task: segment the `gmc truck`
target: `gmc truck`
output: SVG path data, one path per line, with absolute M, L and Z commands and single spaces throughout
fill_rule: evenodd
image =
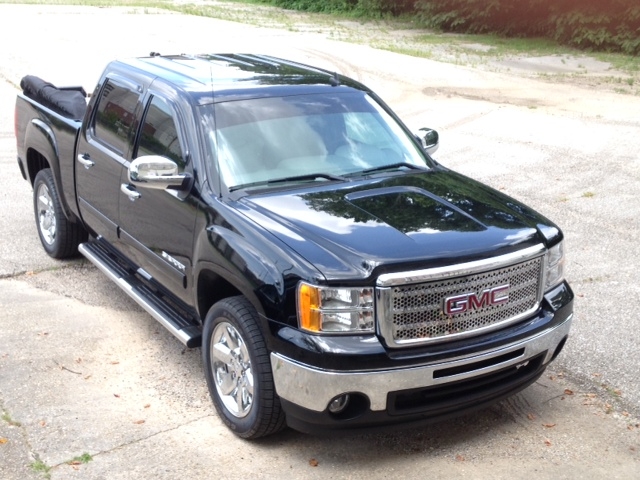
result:
M 376 94 L 359 82 L 333 72 L 267 56 L 250 54 L 152 55 L 109 63 L 89 99 L 80 87 L 58 88 L 36 77 L 24 77 L 16 105 L 15 122 L 18 163 L 23 177 L 32 184 L 36 227 L 44 250 L 56 259 L 82 254 L 188 347 L 201 347 L 206 382 L 220 418 L 239 437 L 256 438 L 278 432 L 286 426 L 305 432 L 368 431 L 425 424 L 479 409 L 515 393 L 534 383 L 565 346 L 573 316 L 573 293 L 564 279 L 563 234 L 556 225 L 516 200 L 441 165 L 430 156 L 439 145 L 437 132 L 426 128 L 412 133 Z

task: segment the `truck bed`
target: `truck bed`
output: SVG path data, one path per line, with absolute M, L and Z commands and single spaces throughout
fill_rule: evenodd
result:
M 75 146 L 82 123 L 81 119 L 70 118 L 69 114 L 64 114 L 54 110 L 48 103 L 41 103 L 27 94 L 23 93 L 17 95 L 16 104 L 15 127 L 17 142 L 17 158 L 23 177 L 33 184 L 35 176 L 42 164 L 47 164 L 51 167 L 65 213 L 68 218 L 79 217 L 75 195 Z M 30 145 L 28 150 L 25 145 Z
M 87 107 L 85 90 L 81 86 L 63 87 L 57 87 L 35 76 L 28 75 L 22 78 L 20 85 L 25 95 L 39 103 L 46 106 L 54 111 L 67 118 L 78 120 L 82 119 Z

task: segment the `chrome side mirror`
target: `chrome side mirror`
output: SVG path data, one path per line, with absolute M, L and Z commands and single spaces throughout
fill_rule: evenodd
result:
M 139 157 L 131 162 L 128 171 L 129 180 L 133 185 L 144 188 L 157 189 L 169 189 L 180 190 L 184 189 L 188 186 L 190 178 L 188 174 L 179 174 L 178 165 L 173 161 L 165 157 L 153 155 Z
M 419 133 L 416 136 L 422 145 L 429 155 L 431 155 L 436 152 L 439 146 L 439 135 L 437 131 L 429 128 L 423 127 L 418 130 Z

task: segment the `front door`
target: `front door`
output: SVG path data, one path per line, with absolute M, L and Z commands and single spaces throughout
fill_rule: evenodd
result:
M 196 207 L 188 193 L 169 190 L 150 189 L 133 186 L 128 180 L 128 163 L 122 173 L 121 184 L 123 191 L 120 195 L 120 234 L 121 246 L 131 258 L 151 276 L 172 293 L 189 305 L 192 301 L 188 294 L 187 282 L 191 269 Z M 132 159 L 145 155 L 158 155 L 171 159 L 179 166 L 180 173 L 192 173 L 192 166 L 189 164 L 185 138 L 181 131 L 179 117 L 175 108 L 167 101 L 150 90 L 150 94 L 133 151 Z

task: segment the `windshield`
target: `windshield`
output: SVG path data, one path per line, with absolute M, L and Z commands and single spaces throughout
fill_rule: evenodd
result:
M 364 92 L 304 95 L 223 102 L 215 105 L 215 129 L 209 127 L 207 134 L 222 180 L 229 190 L 283 181 L 333 180 L 387 166 L 427 168 L 424 155 L 392 117 Z M 213 119 L 209 118 L 206 123 L 213 124 Z

